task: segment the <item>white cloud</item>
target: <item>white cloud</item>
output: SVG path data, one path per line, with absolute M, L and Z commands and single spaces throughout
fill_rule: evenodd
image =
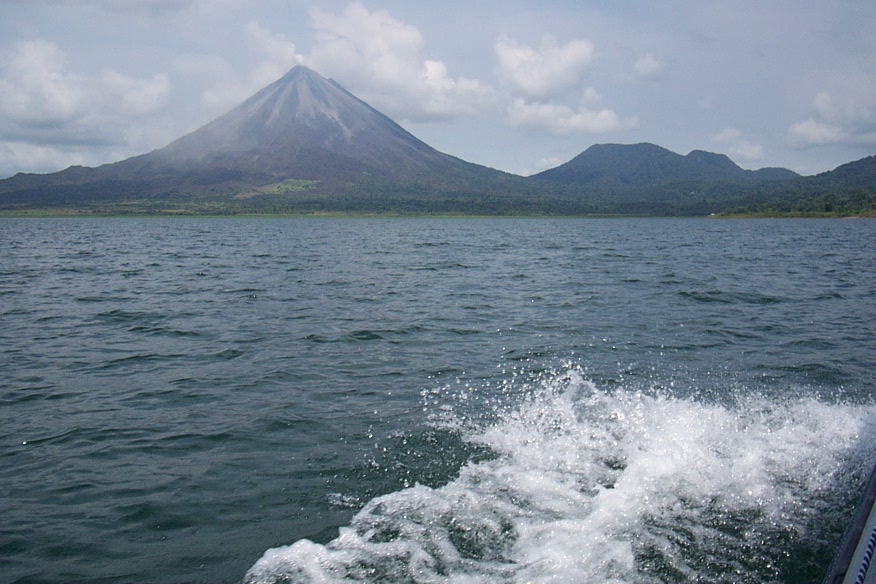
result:
M 449 76 L 446 65 L 440 61 L 428 60 L 423 63 L 423 68 L 418 78 L 421 84 L 419 88 L 421 97 L 426 99 L 422 104 L 420 115 L 425 118 L 440 118 L 474 114 L 490 97 L 492 92 L 478 81 L 460 77 L 455 79 Z
M 727 128 L 713 137 L 715 141 L 724 145 L 727 154 L 732 160 L 737 161 L 748 162 L 762 160 L 764 157 L 764 150 L 762 145 L 752 142 L 744 137 L 741 131 L 735 128 Z
M 818 92 L 813 99 L 813 107 L 815 114 L 819 119 L 829 123 L 844 124 L 854 124 L 872 121 L 874 113 L 874 106 L 872 102 L 872 95 L 862 99 L 862 95 L 856 91 L 854 87 L 849 87 L 850 91 L 846 92 L 839 98 L 826 91 Z
M 494 47 L 499 66 L 499 71 L 505 81 L 515 92 L 528 98 L 545 98 L 556 97 L 580 84 L 595 56 L 595 47 L 591 42 L 584 40 L 573 40 L 561 46 L 551 37 L 546 36 L 538 50 L 503 35 L 496 42 Z
M 575 134 L 602 134 L 629 128 L 636 126 L 639 121 L 635 118 L 622 118 L 611 109 L 594 109 L 584 104 L 575 109 L 560 104 L 548 103 L 529 103 L 520 98 L 515 98 L 507 110 L 507 119 L 510 126 L 562 135 Z
M 376 75 L 375 81 L 381 85 L 398 85 L 406 81 L 418 72 L 420 63 L 419 58 L 424 42 L 419 30 L 392 17 L 385 11 L 370 12 L 359 3 L 351 3 L 339 14 L 329 13 L 317 8 L 311 10 L 311 19 L 318 43 L 311 53 L 309 60 L 318 66 L 332 68 L 350 75 L 358 73 L 357 77 Z M 360 69 L 364 64 L 366 71 Z
M 247 26 L 247 32 L 250 37 L 266 56 L 266 60 L 261 63 L 252 75 L 252 83 L 257 88 L 263 87 L 275 81 L 284 75 L 289 69 L 303 62 L 303 56 L 297 52 L 295 44 L 289 41 L 281 34 L 274 33 L 262 27 L 257 22 L 250 22 Z
M 228 72 L 219 76 L 221 83 L 203 92 L 202 98 L 210 109 L 227 110 L 238 105 L 256 92 L 277 80 L 293 67 L 304 62 L 304 57 L 297 50 L 296 45 L 281 34 L 270 31 L 254 21 L 250 21 L 246 26 L 246 36 L 263 57 L 261 61 L 244 81 L 231 77 Z
M 644 78 L 650 78 L 657 77 L 663 69 L 663 64 L 651 53 L 647 53 L 637 60 L 634 65 L 634 70 L 637 76 Z
M 0 177 L 6 177 L 24 169 L 28 172 L 49 172 L 73 165 L 83 165 L 91 162 L 81 152 L 48 146 L 15 141 L 0 142 Z
M 160 73 L 148 78 L 136 78 L 108 69 L 97 75 L 80 75 L 69 65 L 67 56 L 57 45 L 44 40 L 20 41 L 0 54 L 0 177 L 24 169 L 31 171 L 49 171 L 73 164 L 95 164 L 107 159 L 108 155 L 130 155 L 131 146 L 148 147 L 141 138 L 143 120 L 161 114 L 170 102 L 171 84 L 167 75 Z
M 55 44 L 42 40 L 20 42 L 0 56 L 0 122 L 9 131 L 24 136 L 29 132 L 38 133 L 49 127 L 60 129 L 59 136 L 67 143 L 75 140 L 72 136 L 78 134 L 84 144 L 97 136 L 105 136 L 97 141 L 106 142 L 106 127 L 115 126 L 131 117 L 150 115 L 162 109 L 169 101 L 172 86 L 167 76 L 162 73 L 147 79 L 130 77 L 108 69 L 96 77 L 77 75 L 68 69 L 66 55 Z
M 0 113 L 18 123 L 51 125 L 62 124 L 80 115 L 86 104 L 84 88 L 66 71 L 66 56 L 58 47 L 47 41 L 37 40 L 17 43 L 11 51 L 4 51 L 0 57 Z
M 349 90 L 393 118 L 416 122 L 447 119 L 475 112 L 493 97 L 491 89 L 476 80 L 451 76 L 444 62 L 423 58 L 424 40 L 419 30 L 394 18 L 385 11 L 371 12 L 358 3 L 351 3 L 339 15 L 316 8 L 310 12 L 317 43 L 304 62 L 324 75 L 334 77 Z
M 866 83 L 860 86 L 850 82 L 848 88 L 837 96 L 837 92 L 820 91 L 813 97 L 811 108 L 812 115 L 804 120 L 791 124 L 786 135 L 788 142 L 794 147 L 804 147 L 837 144 L 864 144 L 876 142 L 876 108 L 872 101 L 871 89 Z
M 100 84 L 103 89 L 103 102 L 121 114 L 136 116 L 144 116 L 158 111 L 168 103 L 171 90 L 171 84 L 166 74 L 158 74 L 150 79 L 139 79 L 127 76 L 111 70 L 106 70 L 100 78 Z
M 595 46 L 587 40 L 573 40 L 561 46 L 551 37 L 545 37 L 540 47 L 536 49 L 503 35 L 496 42 L 494 47 L 503 81 L 514 95 L 506 110 L 506 122 L 513 127 L 558 135 L 585 134 L 602 134 L 637 126 L 637 118 L 623 118 L 613 110 L 601 106 L 602 98 L 594 88 L 587 88 L 581 95 L 577 106 L 568 104 L 570 90 L 578 90 L 595 57 Z
M 809 146 L 831 144 L 839 143 L 847 141 L 848 136 L 839 125 L 822 122 L 811 117 L 803 121 L 792 124 L 788 130 L 787 136 L 791 144 L 795 146 Z

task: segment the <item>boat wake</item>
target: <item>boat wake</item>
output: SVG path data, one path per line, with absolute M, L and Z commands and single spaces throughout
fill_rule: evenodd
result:
M 527 387 L 515 406 L 494 407 L 494 420 L 480 429 L 445 408 L 431 422 L 463 433 L 465 440 L 489 448 L 496 455 L 491 460 L 465 464 L 456 479 L 438 488 L 417 485 L 370 500 L 334 540 L 323 546 L 306 540 L 267 551 L 243 578 L 248 584 L 288 582 L 735 582 L 798 581 L 817 579 L 828 562 L 873 459 L 872 444 L 876 442 L 876 407 L 872 404 L 829 403 L 811 398 L 779 400 L 741 394 L 728 403 L 623 389 L 604 391 L 585 379 L 577 368 L 541 376 Z

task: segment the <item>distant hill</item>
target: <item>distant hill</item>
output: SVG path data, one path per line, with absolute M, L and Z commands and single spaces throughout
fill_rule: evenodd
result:
M 311 213 L 315 212 L 624 215 L 791 214 L 874 214 L 874 165 L 871 157 L 813 177 L 802 177 L 786 169 L 743 170 L 725 155 L 696 150 L 684 156 L 652 144 L 595 144 L 562 166 L 525 178 L 470 163 L 435 150 L 336 83 L 304 67 L 296 67 L 228 113 L 156 151 L 94 168 L 76 166 L 51 174 L 18 174 L 0 182 L 0 212 L 31 213 L 167 214 Z
M 812 183 L 819 183 L 825 186 L 833 185 L 844 187 L 850 185 L 868 185 L 874 188 L 874 171 L 876 171 L 876 157 L 870 156 L 859 160 L 841 165 L 833 170 L 818 174 L 812 177 L 807 177 Z
M 876 167 L 873 156 L 843 165 L 832 171 L 809 177 L 804 177 L 783 168 L 766 168 L 754 171 L 742 169 L 725 155 L 696 150 L 684 156 L 653 144 L 644 143 L 631 145 L 595 144 L 563 165 L 531 176 L 529 180 L 563 186 L 569 192 L 574 192 L 614 214 L 639 215 L 826 215 L 873 215 L 876 203 Z
M 725 155 L 695 150 L 684 157 L 654 144 L 641 143 L 632 145 L 600 144 L 592 146 L 568 162 L 557 167 L 534 175 L 530 178 L 570 185 L 583 186 L 620 191 L 665 184 L 696 181 L 727 181 L 741 183 L 794 179 L 800 176 L 787 169 L 765 169 L 754 171 L 742 169 Z
M 729 213 L 768 215 L 837 215 L 842 216 L 861 215 L 876 216 L 876 157 L 871 156 L 842 165 L 831 171 L 790 181 L 781 181 L 742 193 L 726 205 L 722 212 Z

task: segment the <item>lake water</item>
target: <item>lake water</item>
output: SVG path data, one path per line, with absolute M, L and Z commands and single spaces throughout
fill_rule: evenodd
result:
M 871 220 L 529 219 L 176 219 L 0 219 L 0 582 L 198 583 L 359 581 L 366 582 L 819 582 L 823 576 L 876 455 L 876 231 Z

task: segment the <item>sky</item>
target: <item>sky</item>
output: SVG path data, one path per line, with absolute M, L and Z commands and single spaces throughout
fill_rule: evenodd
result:
M 237 0 L 0 0 L 0 178 L 20 172 L 53 172 L 75 164 L 94 166 L 154 150 L 222 115 L 296 65 L 302 64 L 334 80 L 435 148 L 468 161 L 526 176 L 566 162 L 593 144 L 651 142 L 683 155 L 697 149 L 726 154 L 743 168 L 784 167 L 809 176 L 876 153 L 876 4 L 870 0 L 524 0 L 363 0 L 359 1 Z

